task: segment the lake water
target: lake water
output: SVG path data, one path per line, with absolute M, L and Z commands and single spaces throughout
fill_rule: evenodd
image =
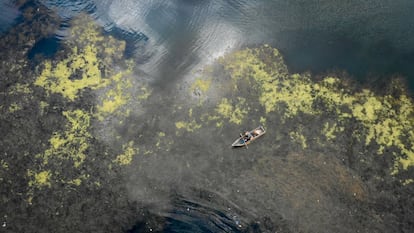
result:
M 278 1 L 260 0 L 256 1 L 242 0 L 238 1 L 186 0 L 145 0 L 135 1 L 131 0 L 109 1 L 76 0 L 72 1 L 63 0 L 53 1 L 41 0 L 40 2 L 59 14 L 63 19 L 69 19 L 80 12 L 88 12 L 109 32 L 121 34 L 129 41 L 129 54 L 135 56 L 140 65 L 141 69 L 162 82 L 178 78 L 193 68 L 209 62 L 229 51 L 247 46 L 253 46 L 265 43 L 278 48 L 284 55 L 291 70 L 296 72 L 311 71 L 319 73 L 334 69 L 345 70 L 359 80 L 365 80 L 367 75 L 372 78 L 383 75 L 400 74 L 413 79 L 414 69 L 410 62 L 414 56 L 414 18 L 411 14 L 414 10 L 414 2 L 409 0 L 389 1 L 330 1 L 310 0 Z M 15 22 L 20 13 L 11 5 L 10 0 L 1 0 L 1 8 L 5 9 L 0 17 L 0 33 Z M 57 36 L 61 37 L 62 32 L 57 32 Z
M 68 20 L 81 12 L 88 12 L 108 33 L 127 40 L 127 56 L 134 59 L 139 69 L 157 86 L 165 88 L 179 80 L 186 80 L 192 74 L 226 53 L 246 47 L 268 44 L 279 49 L 286 59 L 289 69 L 294 72 L 310 71 L 316 74 L 338 69 L 344 70 L 359 81 L 369 83 L 372 78 L 401 74 L 409 80 L 410 86 L 414 88 L 414 16 L 414 1 L 408 0 L 361 1 L 295 0 L 238 0 L 104 0 L 100 1 L 84 0 L 39 0 L 39 2 L 60 15 L 63 20 Z M 179 184 L 187 179 L 190 184 L 207 183 L 207 178 L 223 179 L 209 182 L 214 185 L 225 184 L 226 177 L 237 177 L 242 169 L 248 169 L 252 159 L 248 157 L 238 160 L 238 156 L 221 157 L 217 155 L 214 160 L 224 159 L 224 164 L 238 164 L 233 167 L 223 167 L 210 170 L 207 174 L 162 171 L 167 168 L 175 169 L 172 159 L 168 164 L 151 157 L 142 163 L 150 165 L 143 173 L 132 175 L 126 182 L 130 186 L 131 199 L 153 198 L 158 204 L 153 212 L 156 217 L 161 218 L 166 232 L 239 232 L 248 226 L 251 231 L 260 231 L 260 225 L 267 221 L 253 222 L 258 211 L 253 205 L 249 211 L 242 209 L 251 200 L 238 199 L 240 203 L 234 203 L 232 199 L 222 197 L 230 188 L 218 188 L 222 193 L 207 190 L 203 192 L 195 191 L 188 187 L 178 188 L 177 195 L 172 201 L 156 191 L 157 187 L 150 190 L 139 190 L 153 181 L 165 191 L 166 186 Z M 11 0 L 1 0 L 0 7 L 3 12 L 0 16 L 0 32 L 4 33 L 20 19 L 20 12 L 13 5 Z M 33 52 L 54 53 L 58 48 L 59 40 L 65 39 L 66 26 L 62 25 L 55 38 L 44 39 Z M 299 171 L 294 173 L 280 166 L 278 172 L 293 179 L 289 182 L 304 182 L 303 190 L 313 190 L 312 178 L 321 178 L 317 175 L 309 177 Z M 262 187 L 244 183 L 254 182 L 255 172 L 249 176 L 234 178 L 232 187 L 241 187 L 234 192 L 250 192 L 249 188 L 254 187 L 259 194 Z M 264 203 L 271 198 L 285 211 L 280 218 L 295 218 L 295 214 L 288 211 L 289 202 L 270 195 L 263 195 Z M 210 164 L 198 154 L 192 154 L 191 149 L 176 158 L 183 161 L 202 161 L 207 168 Z M 149 229 L 148 225 L 139 222 L 127 232 L 138 232 Z M 293 168 L 302 168 L 296 164 L 304 158 L 294 157 L 288 158 Z M 289 189 L 290 184 L 282 179 L 274 181 L 284 189 Z M 291 191 L 296 200 L 305 199 L 307 195 Z M 312 219 L 299 219 L 307 224 L 312 224 Z M 147 179 L 139 178 L 143 174 L 154 176 Z M 322 163 L 317 158 L 309 161 L 316 164 Z M 220 169 L 227 169 L 226 175 L 221 176 Z M 207 146 L 202 148 L 203 153 L 212 149 Z M 263 178 L 265 184 L 274 180 Z M 225 153 L 216 149 L 215 154 Z M 283 226 L 284 222 L 280 219 L 279 226 Z M 172 178 L 171 173 L 179 174 Z M 306 216 L 312 215 L 310 209 Z M 229 154 L 248 152 L 233 152 Z

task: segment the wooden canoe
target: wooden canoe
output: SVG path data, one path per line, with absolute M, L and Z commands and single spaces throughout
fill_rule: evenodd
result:
M 241 147 L 245 146 L 260 137 L 266 133 L 265 129 L 261 126 L 260 126 L 248 132 L 252 135 L 251 136 L 249 140 L 246 136 L 247 135 L 242 135 L 237 139 L 233 142 L 232 147 Z

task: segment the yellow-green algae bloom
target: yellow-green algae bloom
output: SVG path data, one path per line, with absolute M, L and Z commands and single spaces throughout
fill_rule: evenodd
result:
M 6 101 L 6 106 L 4 106 L 0 105 L 0 109 L 4 108 L 5 110 L 6 108 L 9 113 L 14 113 L 24 109 L 30 102 L 29 100 L 32 99 L 32 95 L 33 91 L 30 87 L 30 84 L 28 84 L 16 83 L 6 88 L 5 92 L 0 92 L 0 94 L 9 96 L 10 97 L 16 101 L 17 102 L 8 103 L 8 107 Z
M 325 136 L 325 138 L 329 141 L 331 141 L 335 139 L 338 132 L 342 132 L 346 129 L 343 126 L 339 127 L 338 128 L 338 124 L 336 122 L 334 123 L 325 122 L 324 126 L 322 130 L 322 132 Z
M 103 79 L 99 67 L 96 48 L 92 46 L 88 46 L 83 50 L 79 52 L 77 47 L 73 48 L 71 53 L 68 58 L 58 62 L 55 66 L 51 61 L 45 61 L 42 72 L 35 82 L 35 84 L 44 88 L 52 93 L 60 93 L 66 98 L 72 101 L 76 99 L 80 90 L 84 89 L 87 87 L 93 89 L 101 88 L 107 85 L 109 81 L 108 79 Z
M 210 88 L 212 80 L 211 79 L 207 79 L 197 78 L 192 84 L 190 89 L 192 93 L 199 91 L 203 92 L 207 92 Z
M 134 142 L 132 141 L 128 142 L 130 143 L 125 144 L 122 146 L 123 150 L 123 153 L 118 155 L 114 161 L 120 165 L 128 165 L 132 162 L 133 156 L 137 154 L 139 152 L 138 148 L 134 147 Z
M 292 140 L 296 142 L 304 149 L 306 149 L 308 147 L 307 144 L 307 140 L 305 136 L 299 132 L 293 131 L 295 132 L 290 132 L 289 134 Z
M 2 168 L 5 170 L 7 170 L 9 167 L 8 163 L 2 159 L 1 159 L 0 163 Z
M 115 113 L 120 107 L 126 104 L 131 97 L 129 92 L 125 89 L 131 87 L 131 83 L 124 75 L 124 73 L 130 73 L 130 70 L 125 72 L 121 72 L 117 74 L 112 78 L 113 82 L 109 86 L 108 84 L 107 90 L 102 99 L 100 104 L 97 105 L 97 115 L 98 119 L 103 120 L 105 116 Z
M 46 60 L 38 67 L 39 73 L 33 84 L 43 88 L 48 96 L 52 94 L 61 95 L 69 104 L 68 110 L 61 112 L 65 120 L 63 130 L 54 132 L 47 142 L 46 150 L 36 155 L 36 158 L 40 159 L 42 170 L 34 169 L 28 171 L 29 182 L 28 203 L 30 203 L 34 194 L 34 187 L 49 187 L 55 182 L 75 186 L 80 186 L 84 180 L 89 178 L 88 174 L 79 175 L 82 171 L 82 166 L 88 157 L 90 146 L 90 141 L 93 137 L 90 131 L 91 122 L 95 119 L 102 120 L 108 117 L 122 115 L 122 117 L 128 115 L 130 109 L 120 110 L 133 101 L 140 101 L 148 98 L 151 92 L 147 86 L 141 83 L 137 84 L 133 73 L 134 63 L 123 58 L 125 47 L 125 41 L 118 40 L 110 36 L 104 36 L 98 26 L 89 17 L 81 16 L 71 22 L 69 37 L 62 44 L 62 52 L 58 52 L 54 59 Z M 124 165 L 131 163 L 133 155 L 138 153 L 138 148 L 133 145 L 133 140 L 127 144 L 122 146 L 122 153 L 115 158 L 111 158 L 112 162 Z M 76 103 L 84 90 L 92 90 L 97 97 L 96 105 L 89 109 L 72 109 L 73 106 L 83 105 L 80 103 Z M 28 94 L 32 93 L 31 84 L 20 84 L 10 87 L 10 93 L 18 93 Z M 49 104 L 47 100 L 39 102 L 39 110 L 42 116 Z M 64 178 L 57 169 L 63 165 L 67 169 L 73 169 Z M 22 107 L 15 105 L 11 110 L 17 111 Z M 67 162 L 72 163 L 72 168 L 66 166 Z
M 275 114 L 281 116 L 282 121 L 295 118 L 301 114 L 322 118 L 320 133 L 323 137 L 312 135 L 318 142 L 323 138 L 331 143 L 338 135 L 347 132 L 346 126 L 355 120 L 360 126 L 351 134 L 364 145 L 377 145 L 377 155 L 382 155 L 386 148 L 399 151 L 394 157 L 395 165 L 391 170 L 391 174 L 397 174 L 400 169 L 405 170 L 414 165 L 414 106 L 413 101 L 402 87 L 394 81 L 390 84 L 393 88 L 398 88 L 401 94 L 395 95 L 386 94 L 380 95 L 367 88 L 358 90 L 353 86 L 351 87 L 347 81 L 333 75 L 315 79 L 310 73 L 298 74 L 290 74 L 279 51 L 269 46 L 264 46 L 257 48 L 251 48 L 231 53 L 219 59 L 226 75 L 230 76 L 233 89 L 230 94 L 233 98 L 225 97 L 218 101 L 214 109 L 214 113 L 201 116 L 210 121 L 215 121 L 217 127 L 221 127 L 226 123 L 241 124 L 252 110 L 249 106 L 253 103 L 257 103 L 264 108 L 265 115 L 261 116 L 259 122 L 264 123 Z M 194 118 L 190 116 L 190 120 L 176 122 L 176 128 L 183 128 L 190 132 L 201 127 Z M 303 149 L 309 148 L 307 135 L 300 132 L 291 131 L 290 135 L 292 140 L 299 143 Z M 252 93 L 248 101 L 243 96 L 242 90 L 247 88 Z M 382 156 L 393 156 L 392 152 Z M 198 86 L 195 82 L 192 86 Z
M 81 182 L 82 184 L 82 179 L 78 178 L 71 180 L 67 183 L 77 186 L 80 186 Z
M 40 188 L 45 186 L 50 187 L 51 185 L 50 181 L 51 177 L 51 172 L 47 170 L 48 171 L 42 171 L 37 173 L 33 171 L 29 170 L 28 171 L 28 176 L 32 178 L 33 179 L 29 181 L 29 187 L 33 187 Z
M 395 158 L 396 163 L 392 173 L 397 174 L 399 169 L 405 170 L 414 165 L 414 109 L 413 100 L 403 91 L 399 96 L 379 95 L 368 89 L 351 92 L 346 82 L 337 77 L 329 76 L 317 81 L 309 74 L 290 74 L 278 50 L 268 46 L 264 46 L 259 48 L 247 49 L 235 52 L 219 60 L 227 74 L 232 78 L 235 88 L 246 83 L 257 92 L 260 105 L 264 107 L 266 114 L 281 112 L 284 119 L 293 118 L 299 114 L 316 115 L 331 113 L 336 118 L 336 123 L 321 122 L 323 126 L 321 132 L 329 140 L 334 139 L 338 133 L 344 132 L 347 120 L 354 119 L 362 125 L 362 130 L 353 135 L 361 135 L 364 145 L 378 144 L 378 154 L 382 154 L 385 148 L 396 148 L 402 153 Z M 237 119 L 242 117 L 234 112 L 233 106 L 229 105 L 229 101 L 225 99 L 216 106 L 222 116 L 231 122 L 238 123 Z M 297 132 L 292 132 L 291 135 L 294 140 L 299 140 L 304 148 L 306 147 L 306 138 Z M 318 103 L 322 103 L 322 107 Z
M 29 84 L 16 83 L 16 84 L 10 87 L 8 92 L 10 95 L 23 94 L 31 94 L 33 92 L 29 85 Z
M 192 119 L 190 120 L 192 121 L 179 121 L 175 122 L 175 127 L 180 130 L 184 130 L 188 132 L 193 132 L 196 130 L 200 129 L 203 126 L 199 123 L 197 123 L 197 122 L 193 117 L 193 110 L 191 107 L 188 111 L 188 118 Z M 178 132 L 175 133 L 178 134 Z M 180 106 L 179 108 L 181 108 Z
M 86 88 L 92 89 L 96 89 L 104 87 L 111 83 L 111 76 L 114 75 L 109 68 L 113 60 L 121 57 L 125 48 L 125 42 L 116 40 L 110 36 L 104 37 L 96 26 L 90 19 L 83 17 L 72 21 L 73 25 L 70 31 L 70 35 L 67 44 L 71 49 L 67 57 L 61 60 L 57 61 L 48 60 L 44 62 L 41 73 L 34 84 L 44 88 L 51 93 L 58 93 L 72 101 L 76 99 L 80 91 Z
M 119 109 L 127 104 L 130 100 L 135 100 L 139 101 L 148 98 L 151 93 L 145 85 L 141 84 L 137 92 L 137 85 L 132 84 L 133 62 L 121 60 L 125 49 L 125 41 L 119 41 L 110 36 L 103 36 L 98 26 L 89 19 L 84 17 L 79 17 L 79 19 L 74 20 L 70 35 L 67 43 L 71 48 L 66 58 L 56 62 L 49 60 L 44 62 L 41 73 L 34 84 L 45 88 L 48 93 L 59 93 L 64 97 L 71 101 L 75 101 L 83 89 L 99 90 L 99 97 L 95 115 L 99 120 L 103 120 L 107 117 L 114 114 L 120 115 Z M 113 67 L 116 62 L 120 63 L 121 69 L 114 69 Z
M 202 125 L 198 123 L 194 120 L 193 120 L 189 122 L 183 121 L 179 121 L 175 123 L 176 128 L 179 129 L 183 129 L 187 131 L 188 132 L 194 132 L 196 130 L 201 128 L 202 126 Z
M 228 100 L 227 98 L 223 98 L 217 106 L 215 110 L 217 114 L 224 118 L 224 119 L 228 119 L 229 122 L 236 124 L 241 124 L 249 109 L 245 107 L 246 103 L 246 99 L 241 97 L 238 97 L 234 102 L 236 102 L 237 103 L 233 104 L 233 101 Z
M 9 107 L 9 112 L 12 113 L 18 111 L 22 109 L 22 106 L 16 103 L 12 103 Z
M 72 111 L 66 111 L 62 113 L 67 118 L 66 128 L 64 132 L 55 132 L 49 140 L 50 146 L 47 150 L 36 156 L 42 159 L 44 165 L 48 164 L 50 158 L 53 158 L 63 160 L 67 160 L 69 159 L 73 161 L 74 167 L 78 167 L 82 164 L 86 157 L 86 151 L 89 146 L 89 142 L 91 135 L 89 131 L 90 121 L 91 116 L 87 113 L 79 109 Z

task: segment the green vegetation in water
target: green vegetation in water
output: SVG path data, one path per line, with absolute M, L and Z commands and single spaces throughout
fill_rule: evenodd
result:
M 131 164 L 132 161 L 134 156 L 137 154 L 138 154 L 139 150 L 138 148 L 134 147 L 134 142 L 132 141 L 128 142 L 130 143 L 125 144 L 122 146 L 123 150 L 123 153 L 118 155 L 114 161 L 120 165 L 127 165 Z
M 124 59 L 125 42 L 103 34 L 101 28 L 90 18 L 81 15 L 69 22 L 68 37 L 61 41 L 59 51 L 50 59 L 43 60 L 42 56 L 35 56 L 32 61 L 28 61 L 28 52 L 41 40 L 53 36 L 60 22 L 48 18 L 52 11 L 42 12 L 42 7 L 33 9 L 28 5 L 21 9 L 25 18 L 30 8 L 33 18 L 20 21 L 6 34 L 0 38 L 3 48 L 2 52 L 4 61 L 1 65 L 2 71 L 2 90 L 0 94 L 4 100 L 0 105 L 2 112 L 2 126 L 4 137 L 1 141 L 3 151 L 0 170 L 0 181 L 7 192 L 2 199 L 2 205 L 12 207 L 4 214 L 7 227 L 3 226 L 6 231 L 60 231 L 56 228 L 76 230 L 79 225 L 77 221 L 82 206 L 85 218 L 94 219 L 104 211 L 113 210 L 97 203 L 104 199 L 112 205 L 118 205 L 125 200 L 117 195 L 117 200 L 111 197 L 112 192 L 108 190 L 108 184 L 117 184 L 113 181 L 118 175 L 107 169 L 109 164 L 114 165 L 113 170 L 133 160 L 129 141 L 134 143 L 133 151 L 138 153 L 136 143 L 130 139 L 120 138 L 123 142 L 111 147 L 104 143 L 100 134 L 95 133 L 104 126 L 115 128 L 111 123 L 125 121 L 127 115 L 151 95 L 151 89 L 136 77 L 132 62 Z M 33 217 L 32 221 L 24 221 L 27 225 L 20 222 L 27 214 L 28 208 Z M 82 226 L 82 230 L 94 228 L 87 224 Z M 39 64 L 34 70 L 32 64 Z
M 412 100 L 401 90 L 402 94 L 395 96 L 387 95 L 381 96 L 367 89 L 357 92 L 351 93 L 346 82 L 342 81 L 338 78 L 329 76 L 324 78 L 320 81 L 314 81 L 309 74 L 289 74 L 281 56 L 276 49 L 266 46 L 256 49 L 248 49 L 234 53 L 220 61 L 233 80 L 248 79 L 253 82 L 252 86 L 257 87 L 260 94 L 259 101 L 268 114 L 276 111 L 283 112 L 284 118 L 293 118 L 299 114 L 320 115 L 328 112 L 333 113 L 337 121 L 341 126 L 335 124 L 330 129 L 328 124 L 323 131 L 328 139 L 333 139 L 335 135 L 344 131 L 343 126 L 347 120 L 354 119 L 363 126 L 360 133 L 366 146 L 375 143 L 378 147 L 378 154 L 382 154 L 385 148 L 397 148 L 402 154 L 395 158 L 395 166 L 392 170 L 392 174 L 397 174 L 400 169 L 405 170 L 414 165 L 414 136 L 413 129 L 414 125 L 413 116 L 414 106 Z
M 333 123 L 325 122 L 324 126 L 322 130 L 322 132 L 325 136 L 328 141 L 331 141 L 335 139 L 337 134 L 344 131 L 345 129 L 343 126 L 339 127 L 338 127 L 337 123 Z
M 89 131 L 90 121 L 91 116 L 87 113 L 83 111 L 78 109 L 73 111 L 66 111 L 62 113 L 67 119 L 66 129 L 63 133 L 55 132 L 49 140 L 50 148 L 43 153 L 36 156 L 42 159 L 44 165 L 48 164 L 50 158 L 57 158 L 61 160 L 65 160 L 69 159 L 73 161 L 74 167 L 79 167 L 83 162 L 87 156 L 86 152 L 89 146 L 89 140 L 91 139 L 91 135 Z
M 179 121 L 175 123 L 176 128 L 179 129 L 183 129 L 189 132 L 194 132 L 196 130 L 201 128 L 202 126 L 202 125 L 198 123 L 194 120 L 193 120 L 189 122 L 183 121 Z
M 131 62 L 119 61 L 124 64 L 125 69 L 120 71 L 114 71 L 113 67 L 114 63 L 122 58 L 125 48 L 125 42 L 117 40 L 110 36 L 104 36 L 101 32 L 96 24 L 83 16 L 73 21 L 73 25 L 70 30 L 70 36 L 67 45 L 71 48 L 65 58 L 60 60 L 48 60 L 43 63 L 40 75 L 35 82 L 35 85 L 41 86 L 49 93 L 57 93 L 71 101 L 75 101 L 84 89 L 94 90 L 102 90 L 106 92 L 100 100 L 100 104 L 97 107 L 97 117 L 101 120 L 110 115 L 115 113 L 131 99 L 131 95 L 129 90 L 132 86 L 131 77 L 133 66 Z M 139 93 L 137 93 L 136 99 L 141 100 L 147 98 L 150 92 L 147 87 L 142 86 Z
M 101 30 L 92 20 L 85 16 L 80 16 L 71 22 L 70 35 L 63 45 L 66 50 L 66 54 L 58 53 L 53 60 L 46 60 L 39 66 L 40 74 L 33 83 L 46 91 L 46 99 L 39 102 L 41 116 L 50 107 L 49 100 L 51 94 L 59 94 L 71 105 L 83 106 L 78 101 L 85 91 L 92 92 L 97 96 L 95 106 L 86 110 L 81 108 L 73 110 L 65 110 L 61 113 L 66 120 L 63 130 L 54 132 L 48 140 L 48 148 L 35 156 L 41 161 L 41 167 L 51 168 L 46 175 L 42 170 L 36 173 L 36 169 L 32 169 L 29 175 L 34 178 L 29 182 L 29 186 L 45 186 L 49 187 L 53 184 L 52 180 L 58 183 L 80 186 L 83 180 L 89 179 L 89 174 L 82 172 L 86 160 L 93 160 L 96 155 L 92 154 L 90 141 L 97 137 L 91 133 L 91 125 L 94 120 L 104 121 L 109 118 L 118 117 L 118 121 L 122 123 L 124 118 L 128 116 L 131 111 L 124 106 L 131 104 L 138 104 L 149 97 L 151 92 L 145 83 L 134 83 L 133 62 L 122 59 L 126 43 L 109 36 L 103 35 Z M 122 146 L 123 153 L 106 158 L 118 165 L 129 165 L 132 161 L 133 155 L 138 154 L 138 148 L 134 144 L 133 140 Z M 17 86 L 12 90 L 27 93 L 32 93 L 28 85 Z M 73 168 L 67 167 L 65 172 L 61 172 L 59 166 L 67 166 L 68 162 L 72 163 Z M 35 192 L 31 188 L 28 193 L 28 200 L 31 201 Z M 20 110 L 14 106 L 13 111 Z M 118 66 L 115 70 L 114 66 Z
M 210 88 L 212 80 L 210 79 L 205 79 L 197 78 L 192 84 L 190 89 L 192 93 L 199 91 L 203 92 L 203 93 L 207 92 Z
M 111 80 L 102 78 L 97 57 L 97 49 L 93 46 L 87 46 L 87 47 L 79 51 L 77 47 L 74 47 L 69 57 L 59 62 L 54 66 L 51 61 L 47 61 L 44 63 L 42 72 L 36 81 L 35 84 L 44 88 L 52 93 L 58 93 L 72 101 L 74 101 L 80 90 L 87 88 L 95 89 L 105 87 Z M 79 77 L 75 77 L 77 73 L 79 73 Z
M 307 140 L 305 136 L 299 132 L 293 131 L 295 132 L 290 132 L 289 134 L 292 140 L 296 142 L 304 149 L 306 149 L 308 147 L 307 144 Z
M 32 187 L 41 188 L 45 186 L 50 187 L 51 185 L 50 181 L 51 177 L 51 172 L 49 171 L 41 171 L 37 173 L 30 170 L 28 170 L 28 176 L 33 178 L 29 182 L 29 187 Z
M 229 122 L 240 125 L 248 112 L 248 108 L 245 107 L 246 99 L 239 96 L 236 100 L 232 101 L 228 100 L 227 98 L 223 98 L 217 106 L 215 110 L 215 111 L 220 117 L 228 120 Z
M 71 205 L 67 213 L 78 216 L 81 209 L 85 211 L 99 199 L 83 198 L 97 188 L 106 202 L 112 196 L 107 194 L 108 186 L 116 172 L 128 170 L 122 166 L 138 165 L 143 156 L 156 155 L 159 159 L 187 148 L 180 143 L 201 133 L 215 131 L 214 135 L 224 135 L 231 130 L 239 129 L 260 123 L 270 129 L 265 139 L 270 143 L 260 149 L 279 153 L 277 144 L 282 141 L 291 149 L 309 151 L 313 149 L 341 147 L 341 138 L 352 137 L 353 149 L 365 156 L 380 155 L 394 158 L 395 164 L 390 167 L 390 174 L 397 175 L 405 174 L 399 179 L 403 185 L 412 185 L 413 179 L 405 172 L 414 166 L 413 101 L 397 82 L 389 84 L 398 94 L 391 92 L 381 95 L 369 89 L 356 90 L 339 76 L 331 75 L 317 79 L 308 74 L 290 74 L 279 51 L 268 46 L 237 51 L 219 59 L 219 65 L 225 78 L 221 80 L 204 74 L 202 78 L 197 78 L 186 93 L 202 93 L 207 101 L 194 105 L 182 105 L 173 110 L 174 114 L 168 116 L 147 114 L 143 111 L 135 115 L 129 114 L 147 100 L 153 101 L 150 87 L 136 81 L 133 64 L 122 57 L 126 42 L 102 34 L 98 27 L 87 18 L 80 17 L 71 23 L 69 39 L 62 44 L 63 50 L 52 59 L 44 61 L 38 68 L 37 76 L 25 81 L 30 83 L 12 83 L 3 94 L 6 100 L 0 107 L 7 116 L 19 116 L 19 118 L 10 118 L 38 130 L 46 130 L 26 138 L 31 139 L 29 148 L 18 152 L 12 151 L 18 162 L 6 157 L 1 159 L 1 182 L 14 190 L 7 198 L 20 195 L 20 190 L 26 190 L 27 204 L 37 203 L 42 208 L 49 207 L 46 218 L 54 220 L 61 216 L 53 215 L 64 205 Z M 24 165 L 22 178 L 17 179 L 24 187 L 15 185 L 12 172 Z M 41 119 L 32 119 L 24 114 L 34 110 L 29 105 L 35 106 L 35 111 Z M 20 137 L 26 128 L 22 127 L 19 132 L 13 128 L 14 137 Z M 262 153 L 253 155 L 267 159 L 278 157 Z M 97 97 L 88 105 L 81 101 L 91 96 Z M 102 128 L 113 130 L 106 136 L 99 135 Z M 141 124 L 143 129 L 152 128 L 147 132 L 137 132 Z M 163 131 L 156 129 L 158 122 L 152 119 L 158 119 Z M 117 142 L 108 146 L 106 138 Z M 25 70 L 14 65 L 11 70 Z M 307 120 L 321 124 L 307 125 Z M 36 151 L 35 160 L 29 151 Z M 78 207 L 73 200 L 81 200 Z M 221 140 L 220 136 L 215 136 L 213 140 Z M 205 68 L 211 72 L 216 69 Z M 102 211 L 103 205 L 96 209 Z M 64 98 L 55 98 L 57 94 Z M 164 102 L 162 97 L 157 102 Z M 48 197 L 54 198 L 50 203 Z
M 317 80 L 307 73 L 303 74 L 290 74 L 279 51 L 269 46 L 263 46 L 258 48 L 246 49 L 232 53 L 219 59 L 226 76 L 230 76 L 234 87 L 227 95 L 234 96 L 241 96 L 232 99 L 225 97 L 218 101 L 213 114 L 200 118 L 215 122 L 217 127 L 221 127 L 225 124 L 231 123 L 241 125 L 252 112 L 250 105 L 257 102 L 264 110 L 264 114 L 258 118 L 258 122 L 269 124 L 266 120 L 280 114 L 280 119 L 284 121 L 301 116 L 317 117 L 325 120 L 321 121 L 320 135 L 308 135 L 304 132 L 290 131 L 291 139 L 299 143 L 303 149 L 309 148 L 308 142 L 310 136 L 314 138 L 323 136 L 327 142 L 332 142 L 336 137 L 347 133 L 346 126 L 354 122 L 360 125 L 352 134 L 364 146 L 377 145 L 376 154 L 382 155 L 386 149 L 398 151 L 397 156 L 393 157 L 395 164 L 390 170 L 391 174 L 395 174 L 414 166 L 414 109 L 413 100 L 406 95 L 404 89 L 395 80 L 390 84 L 391 88 L 398 89 L 399 94 L 394 96 L 390 94 L 380 95 L 369 89 L 354 90 L 347 81 L 333 75 L 327 76 Z M 188 123 L 180 122 L 176 123 L 177 128 L 197 129 L 203 126 L 194 127 L 197 120 L 193 117 Z M 252 93 L 258 93 L 248 97 L 249 101 L 242 97 L 248 93 L 243 93 L 243 85 L 248 87 Z M 393 156 L 390 152 L 383 156 Z M 198 85 L 196 80 L 193 86 Z

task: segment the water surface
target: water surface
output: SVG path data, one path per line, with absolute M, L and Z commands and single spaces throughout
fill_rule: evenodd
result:
M 310 70 L 319 73 L 334 69 L 345 70 L 359 80 L 397 73 L 406 76 L 411 80 L 414 72 L 408 62 L 413 55 L 414 21 L 411 13 L 414 9 L 414 3 L 408 0 L 390 1 L 349 1 L 345 2 L 329 1 L 247 1 L 191 1 L 187 0 L 159 1 L 142 0 L 138 1 L 107 1 L 40 1 L 47 6 L 56 11 L 65 19 L 83 11 L 89 12 L 108 31 L 119 30 L 127 35 L 136 35 L 136 40 L 131 41 L 136 58 L 141 65 L 141 69 L 162 82 L 173 79 L 179 79 L 184 74 L 198 65 L 207 63 L 229 51 L 247 46 L 253 46 L 265 43 L 278 48 L 282 51 L 293 71 L 301 72 Z
M 263 232 L 269 231 L 350 232 L 353 226 L 361 230 L 392 229 L 385 221 L 366 226 L 378 215 L 377 209 L 364 202 L 370 191 L 355 172 L 347 167 L 351 162 L 341 157 L 355 149 L 326 147 L 310 153 L 301 152 L 298 145 L 289 142 L 290 129 L 311 130 L 312 126 L 301 129 L 298 125 L 313 126 L 320 123 L 317 119 L 299 118 L 289 124 L 276 117 L 269 119 L 268 134 L 247 149 L 233 150 L 229 147 L 240 131 L 256 127 L 262 114 L 259 110 L 249 115 L 248 125 L 238 126 L 230 124 L 218 129 L 213 127 L 190 133 L 176 134 L 175 120 L 188 120 L 200 103 L 205 104 L 205 111 L 213 111 L 213 104 L 231 92 L 215 93 L 204 98 L 205 93 L 179 94 L 196 78 L 203 74 L 203 70 L 218 58 L 236 50 L 268 44 L 281 51 L 291 72 L 310 71 L 317 74 L 339 69 L 349 73 L 356 80 L 368 83 L 383 77 L 389 78 L 392 74 L 402 74 L 411 82 L 414 74 L 413 58 L 414 54 L 414 2 L 408 0 L 392 1 L 277 1 L 260 0 L 256 1 L 172 0 L 114 0 L 94 1 L 41 0 L 30 3 L 46 6 L 50 12 L 58 14 L 61 22 L 54 36 L 38 41 L 28 54 L 28 59 L 53 58 L 67 38 L 70 20 L 80 14 L 87 13 L 104 29 L 104 33 L 127 42 L 125 57 L 132 59 L 138 70 L 132 83 L 138 87 L 142 80 L 148 81 L 154 91 L 146 104 L 130 106 L 131 114 L 123 120 L 114 117 L 95 127 L 96 140 L 107 143 L 108 147 L 121 147 L 122 141 L 137 140 L 140 146 L 150 148 L 158 140 L 157 146 L 169 148 L 150 155 L 140 155 L 133 164 L 116 173 L 122 177 L 117 183 L 128 198 L 128 203 L 134 203 L 144 210 L 140 216 L 122 226 L 125 232 L 161 231 L 170 232 Z M 0 32 L 4 33 L 15 24 L 21 13 L 10 1 L 1 1 L 0 6 L 7 13 L 0 15 Z M 215 82 L 226 87 L 229 78 L 221 73 L 213 73 Z M 153 132 L 166 132 L 174 136 L 173 144 L 160 136 Z M 54 106 L 53 114 L 59 115 L 60 106 Z M 240 86 L 242 92 L 250 93 L 248 86 Z M 85 97 L 85 104 L 95 99 Z

